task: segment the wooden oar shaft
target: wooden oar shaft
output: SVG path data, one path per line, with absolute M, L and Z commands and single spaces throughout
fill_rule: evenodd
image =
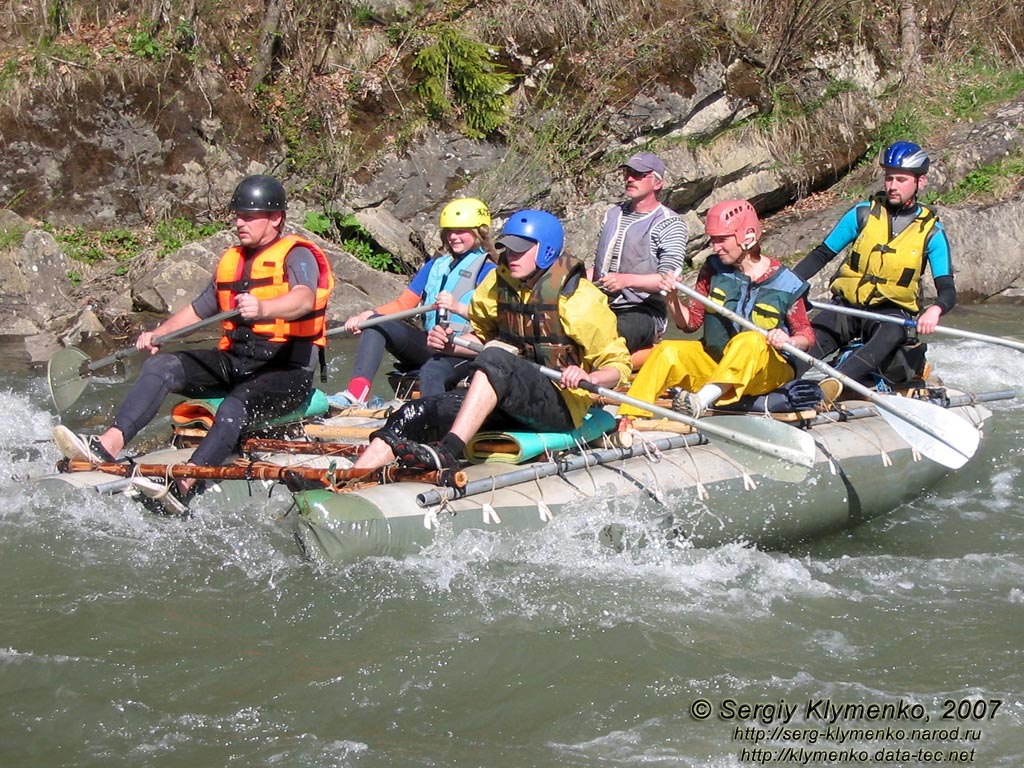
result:
M 139 475 L 149 477 L 189 478 L 219 480 L 267 480 L 282 481 L 287 474 L 309 480 L 329 480 L 342 481 L 364 479 L 373 479 L 380 483 L 409 481 L 436 484 L 442 481 L 442 473 L 389 466 L 378 468 L 342 469 L 315 468 L 301 465 L 287 466 L 264 462 L 255 462 L 244 465 L 213 466 L 182 464 L 142 464 L 106 463 L 96 464 L 80 461 L 67 461 L 67 471 L 99 471 L 109 474 L 124 476 Z M 466 473 L 459 471 L 452 474 L 451 485 L 462 488 L 467 482 Z
M 241 446 L 243 453 L 258 451 L 273 453 L 325 455 L 355 455 L 361 453 L 365 446 L 345 443 L 338 443 L 318 441 L 298 441 L 262 438 L 253 438 L 244 441 Z
M 685 424 L 705 435 L 711 435 L 756 451 L 805 467 L 813 466 L 814 456 L 790 449 L 786 446 L 769 443 L 736 430 L 718 426 L 707 419 L 698 420 L 683 414 L 583 380 L 578 387 L 620 404 L 627 404 L 670 420 Z M 545 376 L 555 382 L 561 381 L 562 372 L 537 363 L 530 363 Z M 483 350 L 483 345 L 454 336 L 452 340 L 454 344 L 479 352 Z
M 837 304 L 809 302 L 813 308 L 861 318 L 901 325 L 907 328 L 916 328 L 916 320 L 878 313 Z M 1008 347 L 1020 351 L 1024 351 L 1024 343 L 1004 338 L 939 325 L 935 329 L 933 333 L 981 341 Z
M 352 426 L 325 424 L 307 424 L 304 429 L 307 436 L 327 440 L 350 439 L 364 440 L 369 438 L 370 434 L 378 429 L 378 427 L 366 426 Z
M 958 447 L 938 433 L 935 429 L 913 414 L 908 413 L 889 400 L 824 362 L 791 344 L 783 344 L 783 350 L 794 357 L 841 381 L 845 387 L 856 392 L 872 402 L 879 408 L 903 420 L 917 429 L 951 448 L 956 452 L 969 459 L 971 455 L 966 454 Z M 680 282 L 676 282 L 676 286 L 678 291 L 700 302 L 710 311 L 720 314 L 738 325 L 767 337 L 768 331 L 762 328 L 735 312 L 711 300 Z

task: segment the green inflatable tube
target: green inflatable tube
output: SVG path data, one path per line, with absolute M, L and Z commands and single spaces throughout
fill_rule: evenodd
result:
M 212 424 L 217 410 L 224 398 L 220 397 L 191 398 L 175 405 L 172 411 L 172 422 L 177 427 L 202 427 L 208 429 Z M 305 406 L 276 418 L 249 427 L 250 430 L 296 422 L 324 415 L 329 411 L 329 404 L 326 395 L 318 389 L 314 389 L 309 400 Z
M 529 460 L 547 451 L 560 451 L 574 448 L 580 443 L 588 443 L 615 429 L 616 418 L 605 410 L 594 407 L 588 411 L 581 426 L 569 432 L 555 433 L 543 433 L 523 431 L 491 432 L 480 432 L 466 444 L 465 455 L 473 463 L 507 463 L 518 464 Z

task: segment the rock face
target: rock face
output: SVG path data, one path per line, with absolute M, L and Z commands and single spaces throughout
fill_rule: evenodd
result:
M 48 329 L 73 321 L 74 308 L 62 289 L 67 283 L 68 264 L 55 239 L 48 233 L 32 229 L 24 220 L 7 210 L 0 210 L 0 235 L 16 244 L 6 249 L 0 249 L 0 353 L 11 368 L 50 358 L 59 347 L 55 334 Z M 90 326 L 94 332 L 103 328 L 97 323 Z
M 237 241 L 229 231 L 189 245 L 160 260 L 127 285 L 102 287 L 95 293 L 62 293 L 61 286 L 67 284 L 68 261 L 51 235 L 35 228 L 8 211 L 0 211 L 0 232 L 20 232 L 21 246 L 8 252 L 0 251 L 0 351 L 6 351 L 6 360 L 16 366 L 47 361 L 62 343 L 77 344 L 86 336 L 103 333 L 109 326 L 125 326 L 127 316 L 139 311 L 166 316 L 188 305 L 212 278 L 221 253 Z M 328 323 L 338 324 L 351 315 L 393 299 L 405 289 L 406 278 L 378 272 L 336 246 L 299 227 L 288 226 L 288 232 L 296 232 L 320 245 L 328 255 L 335 273 L 336 287 L 328 312 Z
M 772 100 L 752 65 L 722 54 L 696 58 L 691 72 L 676 68 L 627 93 L 609 112 L 602 150 L 590 159 L 601 171 L 585 193 L 537 154 L 426 128 L 400 153 L 387 154 L 346 180 L 343 200 L 303 200 L 304 179 L 288 178 L 290 228 L 318 240 L 300 228 L 303 210 L 351 211 L 370 234 L 411 272 L 440 247 L 436 217 L 453 197 L 472 195 L 487 201 L 495 217 L 495 231 L 513 210 L 531 206 L 556 211 L 565 223 L 567 249 L 587 261 L 592 259 L 604 210 L 624 197 L 618 163 L 638 148 L 657 150 L 669 168 L 662 200 L 685 217 L 690 229 L 690 255 L 699 260 L 708 248 L 700 218 L 712 204 L 727 198 L 749 198 L 767 219 L 765 246 L 770 254 L 793 260 L 819 243 L 854 198 L 814 212 L 786 210 L 793 202 L 844 179 L 864 158 L 880 118 L 876 96 L 888 83 L 871 53 L 857 43 L 806 63 L 805 87 L 824 94 L 830 80 L 855 84 L 853 90 L 827 99 L 806 129 L 772 139 L 738 124 L 766 109 Z M 126 76 L 97 74 L 58 99 L 37 93 L 14 108 L 0 106 L 0 197 L 11 202 L 0 218 L 0 344 L 12 360 L 45 361 L 56 344 L 124 325 L 131 312 L 170 313 L 187 303 L 211 277 L 218 255 L 234 240 L 229 232 L 188 246 L 160 260 L 143 253 L 124 279 L 67 261 L 54 238 L 33 223 L 36 216 L 56 225 L 95 228 L 133 227 L 175 216 L 203 219 L 218 217 L 239 178 L 252 173 L 277 173 L 285 154 L 283 144 L 268 139 L 247 105 L 216 70 L 196 72 L 179 64 Z M 962 300 L 1020 301 L 1024 295 L 1020 263 L 1022 204 L 1019 196 L 988 209 L 937 206 L 951 237 Z M 982 165 L 1021 152 L 1024 97 L 1019 97 L 986 117 L 958 128 L 930 151 L 934 159 L 929 186 L 942 191 Z M 318 239 L 333 261 L 339 282 L 328 316 L 334 322 L 399 295 L 408 279 L 374 271 L 333 244 Z M 519 54 L 510 37 L 507 54 L 529 82 L 536 82 L 552 64 L 536 54 Z M 407 2 L 372 2 L 367 10 L 383 19 L 408 12 Z M 75 288 L 67 276 L 71 270 L 83 273 L 83 288 Z M 864 188 L 880 186 L 868 170 Z M 828 275 L 820 275 L 814 288 L 820 294 Z
M 984 209 L 957 208 L 939 208 L 940 218 L 949 233 L 960 300 L 964 303 L 998 301 L 1012 303 L 1024 303 L 1024 260 L 1022 256 L 1021 243 L 1024 236 L 1024 201 L 1019 198 Z
M 15 113 L 3 116 L 4 153 L 0 153 L 0 198 L 17 201 L 14 210 L 29 212 L 58 226 L 119 227 L 176 216 L 191 218 L 221 211 L 241 173 L 262 171 L 280 161 L 281 150 L 263 140 L 263 131 L 244 102 L 216 74 L 192 75 L 174 69 L 168 72 L 150 72 L 123 79 L 114 75 L 97 75 L 55 100 L 38 93 Z

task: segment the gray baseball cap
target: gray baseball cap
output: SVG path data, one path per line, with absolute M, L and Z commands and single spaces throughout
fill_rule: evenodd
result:
M 619 166 L 621 168 L 629 168 L 640 173 L 653 172 L 662 178 L 665 176 L 666 168 L 665 164 L 660 157 L 652 153 L 646 152 L 639 152 L 631 157 Z

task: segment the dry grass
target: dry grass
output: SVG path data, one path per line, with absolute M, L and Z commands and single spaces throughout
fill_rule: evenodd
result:
M 487 15 L 491 20 L 488 27 L 496 32 L 511 33 L 522 49 L 576 51 L 586 49 L 593 43 L 614 43 L 616 36 L 622 33 L 623 29 L 637 26 L 639 22 L 653 29 L 671 18 L 661 15 L 663 3 L 653 0 L 558 0 L 554 2 L 539 0 L 526 0 L 522 2 L 490 4 Z
M 761 56 L 764 63 L 764 78 L 769 81 L 776 80 L 792 62 L 794 55 L 810 50 L 820 43 L 824 34 L 835 33 L 845 26 L 842 22 L 851 6 L 850 0 L 749 0 L 743 12 L 743 16 L 760 42 Z
M 608 118 L 660 79 L 679 89 L 709 56 L 762 62 L 761 77 L 768 83 L 799 92 L 810 52 L 856 36 L 873 40 L 880 61 L 898 71 L 899 8 L 864 0 L 602 0 L 524 0 L 520 3 L 486 0 L 418 4 L 418 17 L 387 29 L 398 42 L 363 62 L 353 53 L 372 35 L 379 37 L 386 31 L 349 0 L 290 0 L 281 19 L 273 67 L 261 96 L 261 106 L 291 109 L 316 130 L 310 142 L 325 141 L 325 155 L 345 177 L 375 152 L 392 150 L 424 122 L 409 92 L 409 74 L 403 63 L 413 51 L 408 43 L 417 28 L 442 19 L 454 21 L 511 53 L 507 60 L 527 67 L 517 95 L 517 122 L 509 137 L 511 158 L 484 181 L 497 195 L 528 199 L 545 185 L 549 168 L 585 187 L 589 168 L 618 137 L 607 138 Z M 0 8 L 0 70 L 13 63 L 18 75 L 0 81 L 0 90 L 9 109 L 20 110 L 32 94 L 58 101 L 73 98 L 84 79 L 108 68 L 131 79 L 159 64 L 132 55 L 126 42 L 141 29 L 174 41 L 188 36 L 197 66 L 215 66 L 236 91 L 245 94 L 266 3 L 242 3 L 235 0 L 82 0 L 62 3 L 66 15 L 52 19 L 53 1 L 4 0 Z M 927 71 L 938 73 L 919 86 L 916 94 L 938 103 L 951 97 L 944 65 L 982 50 L 1023 67 L 1024 11 L 1012 0 L 917 0 Z M 825 136 L 858 134 L 850 96 L 836 96 L 809 115 L 796 113 L 759 127 L 780 162 L 800 168 L 810 162 L 843 166 L 845 159 L 815 154 Z M 803 147 L 804 156 L 794 156 L 794 147 Z

